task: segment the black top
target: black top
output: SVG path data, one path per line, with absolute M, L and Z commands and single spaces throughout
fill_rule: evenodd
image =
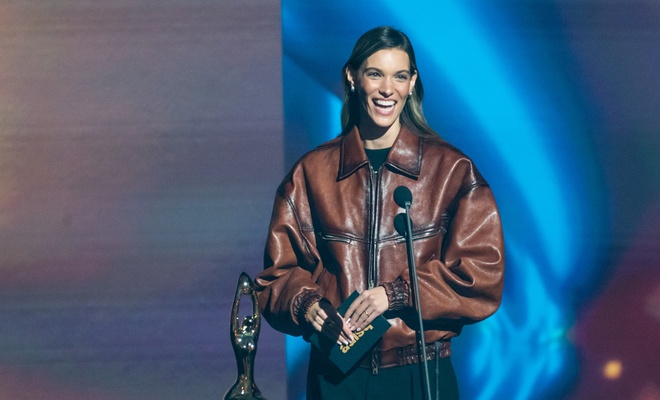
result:
M 371 164 L 374 171 L 378 171 L 380 167 L 386 160 L 391 148 L 377 149 L 370 149 L 364 148 L 365 152 Z

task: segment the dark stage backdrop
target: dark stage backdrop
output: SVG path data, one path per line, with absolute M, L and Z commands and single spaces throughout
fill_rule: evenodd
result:
M 237 372 L 229 340 L 229 314 L 239 273 L 246 270 L 252 277 L 261 269 L 264 240 L 275 190 L 283 174 L 280 2 L 259 0 L 72 0 L 40 1 L 0 1 L 0 399 L 124 400 L 173 399 L 219 399 L 234 382 Z M 257 359 L 257 383 L 271 399 L 285 399 L 284 338 L 265 325 Z

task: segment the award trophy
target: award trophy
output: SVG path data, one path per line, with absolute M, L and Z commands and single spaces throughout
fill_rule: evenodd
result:
M 239 278 L 231 314 L 230 325 L 230 336 L 237 363 L 238 371 L 238 376 L 236 381 L 232 387 L 225 393 L 224 400 L 265 400 L 260 391 L 254 382 L 254 361 L 257 348 L 257 344 L 260 328 L 261 317 L 258 309 L 257 300 L 252 280 L 246 273 L 242 272 Z M 239 305 L 240 301 L 243 296 L 250 296 L 252 301 L 252 315 L 243 317 L 242 321 L 239 326 Z

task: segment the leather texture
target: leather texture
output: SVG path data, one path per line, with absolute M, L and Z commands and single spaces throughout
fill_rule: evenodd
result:
M 291 335 L 302 335 L 306 330 L 306 321 L 299 321 L 302 306 L 311 296 L 327 298 L 336 308 L 355 290 L 360 291 L 400 279 L 410 283 L 405 240 L 394 228 L 394 217 L 402 211 L 393 200 L 394 190 L 401 185 L 408 187 L 414 196 L 410 212 L 413 222 L 413 235 L 421 305 L 427 343 L 450 338 L 459 334 L 464 325 L 479 321 L 493 314 L 500 305 L 503 285 L 504 245 L 500 217 L 491 189 L 468 157 L 439 137 L 422 137 L 403 126 L 385 162 L 378 171 L 373 171 L 369 163 L 357 128 L 309 152 L 296 163 L 277 190 L 265 251 L 265 268 L 255 279 L 259 306 L 266 320 L 276 329 Z M 385 333 L 376 351 L 387 351 L 415 344 L 416 315 L 408 300 L 407 306 L 384 314 L 394 326 Z

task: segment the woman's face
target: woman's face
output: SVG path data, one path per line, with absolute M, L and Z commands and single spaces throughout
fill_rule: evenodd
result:
M 396 127 L 398 132 L 400 114 L 410 93 L 414 87 L 417 74 L 410 71 L 410 61 L 407 53 L 400 49 L 384 49 L 376 52 L 366 59 L 358 71 L 347 70 L 348 78 L 350 82 L 354 83 L 356 92 L 360 98 L 362 106 L 361 119 L 361 128 L 366 124 L 389 130 L 392 126 Z

